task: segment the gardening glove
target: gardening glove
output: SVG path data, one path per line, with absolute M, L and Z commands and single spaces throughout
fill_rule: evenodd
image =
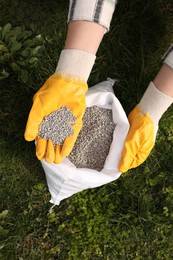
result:
M 153 82 L 150 83 L 140 102 L 132 111 L 129 115 L 130 130 L 127 136 L 122 154 L 122 157 L 119 164 L 119 171 L 123 173 L 127 171 L 132 168 L 136 167 L 143 163 L 149 155 L 155 143 L 159 120 L 163 114 L 172 103 L 173 102 L 173 98 L 161 92 L 154 86 Z M 164 63 L 168 65 L 173 70 L 173 44 L 165 54 L 162 59 Z
M 122 157 L 119 164 L 119 171 L 123 173 L 127 171 L 132 168 L 136 167 L 143 163 L 149 155 L 155 143 L 157 130 L 158 130 L 158 122 L 162 115 L 167 109 L 171 104 L 173 102 L 173 98 L 170 97 L 161 92 L 154 86 L 153 82 L 150 83 L 140 102 L 131 112 L 128 117 L 130 125 L 130 129 L 126 139 L 122 154 Z
M 44 84 L 34 96 L 33 101 L 33 105 L 29 114 L 25 132 L 24 136 L 27 141 L 32 141 L 36 138 L 36 155 L 39 160 L 44 159 L 49 163 L 60 163 L 64 157 L 69 155 L 72 149 L 82 126 L 82 118 L 84 114 L 86 107 L 85 94 L 88 89 L 87 83 L 86 83 L 90 73 L 95 61 L 95 55 L 80 50 L 72 49 L 66 49 L 61 52 L 60 58 L 57 66 L 56 71 Z M 44 117 L 49 115 L 52 112 L 61 108 L 63 106 L 67 106 L 71 111 L 74 116 L 76 116 L 76 122 L 73 128 L 74 132 L 72 136 L 66 138 L 64 142 L 62 147 L 57 144 L 55 149 L 51 140 L 46 140 L 37 136 L 39 131 L 39 126 L 43 120 Z

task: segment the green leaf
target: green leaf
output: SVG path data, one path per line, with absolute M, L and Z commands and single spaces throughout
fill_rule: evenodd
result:
M 0 51 L 3 52 L 8 52 L 8 50 L 6 46 L 2 44 L 0 44 Z
M 15 71 L 19 71 L 20 69 L 18 65 L 14 62 L 10 64 L 10 65 L 14 72 Z
M 0 227 L 0 236 L 2 236 L 7 235 L 9 231 L 5 229 L 1 226 Z
M 11 29 L 11 27 L 12 27 L 10 23 L 9 23 L 5 25 L 2 30 L 2 39 L 4 39 L 4 37 L 8 34 Z
M 42 35 L 39 35 L 35 36 L 35 39 L 41 41 L 43 41 Z
M 29 39 L 25 41 L 24 40 L 23 45 L 26 47 L 30 47 L 34 45 L 34 41 L 30 39 Z
M 23 31 L 20 37 L 20 39 L 24 40 L 31 36 L 32 36 L 33 32 L 32 34 L 32 31 Z
M 35 189 L 40 191 L 44 190 L 45 186 L 43 183 L 39 183 L 35 185 L 34 188 Z
M 14 34 L 16 37 L 17 39 L 22 33 L 22 28 L 18 26 L 16 28 L 15 26 L 14 33 Z
M 8 210 L 5 210 L 1 212 L 0 215 L 0 220 L 4 219 L 8 214 Z
M 11 58 L 12 54 L 7 52 L 4 52 L 3 55 L 0 55 L 0 64 L 2 64 L 4 68 L 5 67 L 6 67 L 7 64 L 5 63 L 8 63 L 9 59 Z
M 2 250 L 5 246 L 6 245 L 2 244 L 0 246 L 0 250 Z
M 26 83 L 28 79 L 28 72 L 25 70 L 21 70 L 20 78 L 24 84 L 25 83 Z
M 5 41 L 7 45 L 15 41 L 16 39 L 15 33 L 13 29 L 12 29 L 8 32 L 9 33 L 5 35 L 5 37 L 4 41 Z
M 26 49 L 22 51 L 21 52 L 20 54 L 24 57 L 28 57 L 30 54 L 29 50 L 27 49 Z
M 43 46 L 39 46 L 35 47 L 31 52 L 31 55 L 35 56 L 36 55 L 41 51 L 42 47 Z
M 9 37 L 8 38 L 8 43 L 11 44 L 16 41 L 16 36 L 14 35 Z
M 29 59 L 29 63 L 33 65 L 37 63 L 38 62 L 38 58 L 37 57 L 33 57 Z
M 17 64 L 23 67 L 24 66 L 28 63 L 27 62 L 23 60 L 19 60 L 21 61 L 17 61 Z
M 2 73 L 1 71 L 0 74 L 0 80 L 7 78 L 9 75 L 9 73 L 3 69 Z M 0 213 L 1 214 L 4 212 Z
M 11 51 L 17 51 L 21 48 L 22 44 L 19 42 L 15 41 L 11 46 L 10 50 L 11 48 Z

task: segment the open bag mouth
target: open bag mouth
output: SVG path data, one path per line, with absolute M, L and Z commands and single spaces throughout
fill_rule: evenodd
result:
M 48 186 L 51 196 L 50 202 L 58 206 L 62 200 L 71 196 L 74 194 L 86 189 L 98 187 L 115 180 L 120 177 L 121 174 L 118 170 L 118 166 L 121 156 L 121 154 L 124 144 L 129 128 L 129 123 L 126 115 L 120 103 L 114 93 L 112 88 L 114 81 L 110 79 L 100 83 L 90 88 L 86 94 L 86 104 L 89 112 L 86 119 L 89 120 L 89 117 L 94 109 L 98 110 L 100 113 L 104 111 L 106 119 L 109 113 L 109 121 L 112 122 L 112 128 L 110 128 L 112 132 L 112 138 L 109 138 L 108 153 L 102 161 L 102 167 L 98 168 L 99 157 L 97 155 L 97 163 L 94 162 L 94 156 L 91 157 L 89 163 L 92 162 L 96 169 L 88 168 L 87 160 L 85 161 L 83 156 L 84 163 L 87 167 L 77 167 L 74 163 L 73 150 L 69 157 L 63 159 L 62 163 L 58 164 L 50 164 L 43 160 L 41 161 L 46 177 Z M 93 136 L 91 146 L 87 145 L 90 148 L 95 145 L 99 149 L 95 143 L 94 145 L 94 134 L 96 136 L 98 132 L 97 131 L 93 134 L 91 125 L 91 132 L 88 134 Z M 81 142 L 81 152 L 85 147 L 84 143 Z M 77 159 L 81 159 L 79 152 Z M 102 134 L 104 127 L 99 133 Z M 84 131 L 83 140 L 86 135 Z M 90 127 L 89 123 L 87 127 Z M 102 126 L 104 126 L 103 122 Z

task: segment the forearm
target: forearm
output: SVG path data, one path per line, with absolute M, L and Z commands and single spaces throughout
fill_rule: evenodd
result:
M 87 81 L 95 61 L 96 57 L 95 55 L 102 39 L 104 34 L 105 29 L 103 26 L 93 22 L 83 21 L 73 21 L 68 24 L 68 28 L 66 40 L 64 49 L 61 53 L 56 71 L 62 74 L 65 74 L 71 77 L 75 78 L 79 78 L 85 81 Z
M 157 89 L 162 92 L 168 96 L 172 97 L 173 99 L 173 69 L 171 68 L 166 64 L 164 64 L 155 78 L 153 82 Z
M 109 29 L 112 18 L 113 13 L 117 2 L 117 0 L 105 0 L 101 1 L 95 0 L 70 0 L 70 3 L 68 15 L 68 28 L 66 40 L 64 49 L 76 49 L 85 51 L 91 53 L 95 55 L 98 49 L 104 35 Z
M 173 102 L 173 46 L 164 56 L 163 60 L 164 64 L 158 73 L 153 82 L 151 81 L 142 98 L 138 104 L 131 112 L 128 118 L 130 125 L 130 129 L 128 134 L 126 140 L 122 154 L 122 157 L 119 166 L 119 172 L 125 172 L 129 169 L 134 168 L 144 162 L 149 155 L 151 151 L 154 146 L 155 141 L 160 119 L 164 113 Z
M 173 50 L 167 54 L 163 60 L 163 64 L 160 70 L 153 81 L 149 85 L 140 102 L 139 105 L 141 109 L 149 114 L 152 118 L 155 125 L 155 129 L 157 129 L 157 126 L 159 121 L 163 114 L 172 103 L 173 101 Z
M 105 0 L 101 2 L 92 0 L 87 1 L 83 0 L 71 0 L 70 3 L 68 18 L 68 27 L 66 39 L 64 49 L 61 53 L 56 70 L 60 74 L 67 75 L 71 78 L 77 79 L 75 78 L 81 79 L 87 82 L 89 76 L 96 59 L 95 55 L 98 49 L 104 35 L 107 30 L 108 32 L 115 6 L 116 0 Z
M 96 53 L 101 42 L 105 32 L 105 28 L 101 25 L 93 22 L 85 21 L 73 21 L 69 23 L 68 28 L 66 40 L 64 49 L 76 49 L 85 51 L 89 53 L 96 54 Z

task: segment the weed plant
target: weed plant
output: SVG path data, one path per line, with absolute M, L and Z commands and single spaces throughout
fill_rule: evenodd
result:
M 41 36 L 39 35 L 35 37 L 31 37 L 34 33 L 31 31 L 25 30 L 24 26 L 20 27 L 20 26 L 13 28 L 9 22 L 4 27 L 0 27 L 0 51 L 1 55 L 0 60 L 0 81 L 10 76 L 12 77 L 13 75 L 17 76 L 18 80 L 24 83 L 28 82 L 28 70 L 38 65 L 39 57 L 43 49 L 42 40 Z
M 21 26 L 32 32 L 32 36 L 41 35 L 44 41 L 44 51 L 39 58 L 39 65 L 34 68 L 27 67 L 28 77 L 24 83 L 11 72 L 8 77 L 0 81 L 0 133 L 0 155 L 0 235 L 1 239 L 0 250 L 0 259 L 15 260 L 35 259 L 100 260 L 169 260 L 173 259 L 173 140 L 173 111 L 172 106 L 167 110 L 160 122 L 156 144 L 149 158 L 139 167 L 123 175 L 116 181 L 102 187 L 81 192 L 62 202 L 52 213 L 48 213 L 51 206 L 49 202 L 50 198 L 43 170 L 35 155 L 34 143 L 28 143 L 24 141 L 23 135 L 27 118 L 32 102 L 33 95 L 50 75 L 54 72 L 59 55 L 64 45 L 66 33 L 66 20 L 69 1 L 38 0 L 34 1 L 6 0 L 0 0 L 0 23 L 2 27 L 9 23 L 14 27 Z M 148 84 L 152 80 L 161 66 L 160 58 L 173 40 L 173 7 L 172 0 L 128 0 L 119 0 L 112 22 L 110 32 L 106 34 L 97 53 L 98 57 L 90 77 L 89 86 L 104 80 L 108 77 L 115 78 L 119 81 L 114 87 L 115 93 L 120 100 L 127 114 L 135 106 L 142 96 Z

